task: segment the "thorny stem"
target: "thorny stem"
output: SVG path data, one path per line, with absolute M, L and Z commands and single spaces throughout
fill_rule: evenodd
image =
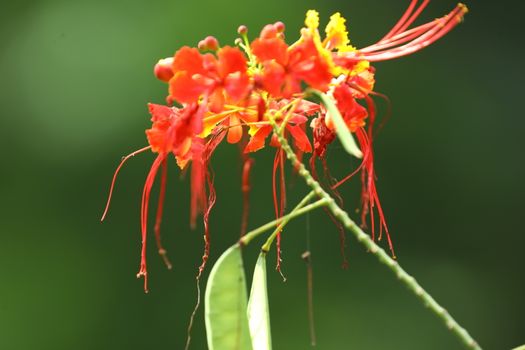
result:
M 273 127 L 276 136 L 287 157 L 298 170 L 299 175 L 304 178 L 307 184 L 320 199 L 317 203 L 323 202 L 334 216 L 351 232 L 352 232 L 359 242 L 365 246 L 369 252 L 376 256 L 380 262 L 385 265 L 397 276 L 398 280 L 403 284 L 423 302 L 424 306 L 428 308 L 440 318 L 448 329 L 461 340 L 461 341 L 468 349 L 477 350 L 481 350 L 481 348 L 465 329 L 439 304 L 435 300 L 428 292 L 423 289 L 419 283 L 400 266 L 398 262 L 393 259 L 365 233 L 361 229 L 349 216 L 348 214 L 337 205 L 335 200 L 327 193 L 298 159 L 287 141 L 279 131 L 279 127 L 271 116 L 269 119 Z M 292 216 L 291 213 L 286 216 Z M 280 219 L 284 220 L 285 216 Z
M 248 245 L 250 242 L 252 240 L 263 233 L 271 229 L 285 221 L 287 222 L 292 219 L 300 216 L 310 211 L 328 204 L 328 199 L 323 198 L 318 200 L 315 202 L 296 210 L 294 209 L 292 212 L 277 219 L 269 222 L 261 226 L 256 229 L 249 232 L 245 235 L 239 240 L 239 244 L 244 245 Z M 305 198 L 310 196 L 308 194 Z

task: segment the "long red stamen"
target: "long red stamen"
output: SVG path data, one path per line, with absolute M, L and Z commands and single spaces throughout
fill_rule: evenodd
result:
M 415 20 L 427 5 L 429 1 L 426 0 L 412 13 L 417 1 L 413 1 L 401 19 L 387 35 L 377 43 L 355 52 L 347 54 L 346 58 L 374 62 L 398 58 L 418 51 L 430 45 L 438 40 L 446 34 L 462 21 L 464 15 L 468 10 L 466 6 L 460 3 L 448 14 L 438 19 L 409 30 L 407 29 Z
M 359 50 L 362 53 L 367 53 L 379 51 L 406 43 L 420 36 L 429 30 L 433 28 L 440 19 L 435 20 L 411 29 L 402 33 L 396 35 L 387 40 L 374 44 Z
M 368 116 L 369 120 L 368 125 L 368 134 L 370 139 L 373 139 L 374 132 L 373 131 L 376 118 L 376 109 L 375 104 L 373 100 L 362 88 L 355 84 L 349 83 L 350 87 L 358 91 L 365 96 L 365 100 L 367 104 Z M 331 188 L 335 190 L 359 172 L 362 171 L 365 166 L 366 162 L 365 161 L 366 157 L 364 157 L 358 168 L 353 171 L 335 184 Z M 388 102 L 388 98 L 384 95 L 376 93 L 372 93 L 384 97 Z M 366 215 L 363 210 L 362 215 Z
M 274 207 L 276 218 L 281 218 L 284 214 L 286 199 L 285 177 L 284 168 L 284 152 L 280 147 L 276 152 L 274 159 L 273 170 L 272 184 L 273 196 Z M 277 261 L 276 268 L 280 273 L 281 269 L 281 233 L 279 232 L 276 237 Z M 278 169 L 280 171 L 279 182 L 279 196 L 277 193 L 277 173 Z
M 116 180 L 119 172 L 121 168 L 128 159 L 151 148 L 151 146 L 148 146 L 133 152 L 126 156 L 122 158 L 121 162 L 117 168 L 115 172 L 111 183 L 107 201 L 101 220 L 102 221 L 104 220 L 108 212 Z
M 390 118 L 392 114 L 392 104 L 388 96 L 384 94 L 372 91 L 368 94 L 379 97 L 385 101 L 387 105 L 387 109 L 381 121 L 376 129 L 374 134 L 371 136 L 375 137 L 375 133 L 376 134 L 383 128 L 386 123 Z M 369 99 L 373 102 L 373 99 L 369 98 L 365 101 L 369 101 Z
M 244 164 L 243 162 L 242 180 L 242 184 L 241 191 L 242 189 L 243 207 L 242 212 L 241 227 L 240 236 L 243 237 L 246 233 L 249 215 L 249 197 L 251 189 L 251 184 L 250 180 L 251 170 L 255 161 L 244 153 L 243 152 Z
M 340 243 L 340 249 L 342 260 L 342 268 L 347 269 L 349 265 L 348 260 L 346 254 L 346 240 L 345 229 L 342 223 L 338 220 L 333 215 L 327 207 L 322 207 L 327 214 L 338 230 Z M 327 163 L 326 157 L 322 157 L 321 160 L 325 177 L 328 182 L 330 188 L 333 195 L 337 201 L 339 206 L 343 207 L 344 205 L 343 199 L 340 194 L 338 190 L 331 185 L 334 181 L 334 180 L 330 173 Z
M 197 150 L 202 148 L 202 145 L 196 145 L 192 161 L 191 176 L 190 182 L 191 182 L 190 216 L 190 227 L 195 230 L 197 215 L 204 212 L 206 205 L 205 176 L 205 166 L 204 161 L 202 158 L 202 150 Z M 193 143 L 202 142 L 202 139 L 194 139 Z
M 344 226 L 342 225 L 340 221 L 335 218 L 328 208 L 323 207 L 323 211 L 327 214 L 329 218 L 336 227 L 339 234 L 341 255 L 343 260 L 342 265 L 344 269 L 348 268 L 348 260 L 346 256 L 346 239 Z M 316 153 L 315 151 L 310 160 L 310 167 L 312 175 L 315 180 L 319 182 L 319 179 L 317 171 L 315 162 L 316 158 Z M 323 164 L 323 167 L 326 175 L 330 176 L 326 164 L 326 160 L 324 156 L 320 158 Z M 339 200 L 342 206 L 342 199 L 337 191 L 332 191 Z M 332 186 L 331 189 L 334 189 L 338 186 Z
M 374 53 L 361 55 L 360 58 L 373 62 L 387 60 L 405 56 L 420 50 L 430 45 L 438 40 L 461 22 L 463 15 L 467 10 L 465 6 L 460 3 L 451 13 L 434 22 L 434 27 L 410 42 L 404 45 L 394 48 Z
M 396 34 L 400 33 L 406 30 L 417 18 L 421 13 L 427 6 L 429 4 L 430 0 L 424 0 L 423 2 L 410 17 L 396 32 Z
M 363 183 L 362 190 L 362 199 L 363 203 L 362 218 L 363 224 L 366 224 L 366 218 L 367 214 L 370 215 L 370 219 L 372 235 L 374 239 L 375 231 L 375 210 L 376 208 L 379 218 L 380 230 L 379 241 L 382 237 L 383 228 L 384 229 L 392 256 L 395 258 L 395 253 L 380 201 L 375 183 L 375 175 L 373 153 L 371 142 L 366 132 L 361 128 L 356 131 L 357 139 L 364 154 L 363 159 L 364 167 L 361 174 Z
M 272 184 L 272 188 L 274 208 L 276 218 L 279 218 L 279 212 L 280 214 L 279 205 L 277 190 L 277 172 L 279 164 L 280 152 L 279 148 L 276 152 L 274 159 L 273 169 Z M 278 233 L 277 238 L 276 247 L 277 245 L 277 268 L 279 271 L 280 265 L 280 233 Z
M 148 292 L 147 281 L 147 266 L 146 262 L 147 224 L 148 214 L 149 198 L 152 186 L 154 182 L 155 177 L 159 168 L 161 164 L 164 160 L 166 156 L 165 154 L 159 154 L 153 163 L 148 174 L 146 179 L 142 197 L 141 210 L 141 229 L 142 241 L 141 258 L 140 269 L 137 275 L 137 278 L 144 277 L 144 289 L 146 293 Z
M 383 117 L 381 122 L 375 131 L 370 130 L 369 135 L 370 133 L 372 139 L 379 130 L 381 130 L 385 123 L 390 117 L 391 113 L 391 103 L 389 98 L 385 95 L 380 93 L 374 92 L 369 92 L 369 94 L 380 97 L 386 101 L 388 105 L 388 109 L 385 116 Z M 359 91 L 366 96 L 365 99 L 369 107 L 368 109 L 371 116 L 371 120 L 374 119 L 375 121 L 375 104 L 370 96 L 366 95 L 364 90 L 363 90 L 358 86 L 354 84 L 349 84 L 350 87 Z M 334 190 L 342 185 L 362 170 L 365 163 L 362 161 L 358 167 L 349 174 L 342 179 L 330 187 Z M 370 123 L 369 127 L 372 127 L 372 123 Z
M 202 262 L 200 266 L 197 278 L 199 279 L 206 266 L 207 261 L 209 257 L 210 249 L 210 240 L 209 217 L 211 211 L 215 204 L 216 200 L 216 192 L 214 186 L 214 178 L 213 174 L 210 170 L 206 170 L 206 180 L 208 188 L 209 193 L 208 198 L 205 209 L 203 214 L 204 232 L 204 237 L 205 243 L 204 252 L 202 258 Z
M 399 20 L 394 26 L 379 42 L 382 42 L 389 38 L 397 33 L 398 33 L 399 28 L 403 25 L 410 15 L 415 7 L 416 3 L 417 4 L 418 0 L 412 0 L 404 14 L 402 16 Z
M 226 129 L 220 129 L 215 133 L 214 133 L 204 148 L 202 155 L 203 169 L 206 183 L 208 187 L 208 197 L 204 204 L 203 213 L 204 236 L 205 244 L 202 258 L 202 262 L 199 268 L 197 278 L 199 280 L 206 266 L 210 251 L 210 237 L 211 239 L 209 224 L 209 218 L 211 211 L 215 204 L 216 200 L 216 193 L 214 185 L 214 175 L 210 165 L 211 156 L 220 142 L 224 139 L 226 133 Z M 205 187 L 205 184 L 201 185 Z
M 339 187 L 355 175 L 360 171 L 361 171 L 364 165 L 364 162 L 361 162 L 358 168 L 353 171 L 342 179 L 332 186 L 332 189 L 336 189 Z
M 160 186 L 156 218 L 154 229 L 158 252 L 164 261 L 165 264 L 168 269 L 172 269 L 172 265 L 170 261 L 167 256 L 167 252 L 163 246 L 161 240 L 161 235 L 160 231 L 163 212 L 163 206 L 165 197 L 167 177 L 167 158 L 165 158 L 162 163 L 162 169 Z
M 281 147 L 280 152 L 280 208 L 279 217 L 282 217 L 284 215 L 286 204 L 286 185 L 285 178 L 284 163 L 285 159 L 284 152 Z M 280 231 L 276 238 L 277 253 L 277 265 L 276 267 L 279 272 L 281 272 L 281 235 Z

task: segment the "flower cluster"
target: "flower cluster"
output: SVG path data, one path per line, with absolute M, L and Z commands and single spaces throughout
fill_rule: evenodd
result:
M 359 49 L 351 46 L 344 18 L 338 13 L 332 15 L 322 34 L 319 28 L 319 17 L 317 11 L 309 10 L 299 39 L 290 45 L 285 42 L 285 27 L 282 22 L 266 25 L 253 41 L 248 40 L 248 29 L 242 25 L 238 30 L 240 37 L 234 46 L 220 46 L 215 37 L 207 37 L 199 43 L 197 48 L 182 47 L 171 57 L 159 60 L 154 69 L 156 77 L 168 85 L 167 105 L 149 104 L 152 126 L 146 132 L 148 146 L 125 157 L 115 173 L 111 189 L 121 166 L 129 157 L 148 149 L 157 155 L 147 176 L 143 192 L 141 210 L 142 256 L 138 277 L 143 276 L 147 290 L 146 243 L 149 199 L 153 183 L 160 169 L 160 191 L 155 230 L 159 252 L 170 267 L 160 240 L 160 227 L 167 174 L 167 159 L 172 155 L 181 169 L 191 168 L 191 212 L 190 221 L 193 227 L 199 214 L 203 215 L 205 234 L 205 249 L 201 271 L 206 262 L 209 250 L 209 213 L 215 202 L 215 193 L 209 163 L 214 150 L 225 138 L 228 143 L 241 145 L 244 163 L 243 194 L 249 191 L 249 172 L 253 164 L 249 154 L 263 149 L 267 141 L 276 150 L 273 171 L 273 193 L 276 217 L 284 215 L 286 200 L 284 165 L 284 154 L 274 131 L 276 125 L 285 138 L 291 141 L 300 160 L 304 154 L 311 153 L 310 164 L 312 173 L 317 177 L 316 160 L 320 160 L 326 172 L 326 148 L 336 139 L 337 123 L 325 103 L 318 103 L 312 96 L 312 91 L 323 95 L 336 107 L 346 126 L 356 140 L 360 150 L 353 155 L 361 157 L 360 165 L 349 175 L 340 181 L 326 185 L 333 191 L 354 175 L 360 174 L 362 185 L 362 225 L 370 224 L 373 236 L 378 224 L 380 230 L 379 239 L 385 231 L 391 250 L 392 246 L 375 184 L 373 143 L 376 114 L 372 97 L 379 94 L 374 92 L 375 70 L 370 63 L 396 58 L 418 51 L 439 39 L 459 23 L 467 9 L 459 3 L 448 15 L 409 29 L 428 2 L 412 0 L 407 10 L 391 31 L 375 44 Z M 242 232 L 246 226 L 246 213 L 243 217 Z M 249 206 L 245 195 L 245 211 Z M 281 253 L 277 237 L 277 253 Z

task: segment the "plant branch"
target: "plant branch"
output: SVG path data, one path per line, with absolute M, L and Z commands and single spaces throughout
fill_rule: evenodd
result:
M 293 217 L 289 217 L 283 220 L 282 220 L 280 224 L 268 238 L 264 245 L 262 246 L 261 250 L 266 253 L 270 250 L 271 245 L 276 236 L 281 232 L 283 228 L 292 218 Z M 304 197 L 301 201 L 290 213 L 291 214 L 296 213 L 302 208 L 315 196 L 315 193 L 316 192 L 312 191 Z
M 318 200 L 315 202 L 299 209 L 295 208 L 292 212 L 275 220 L 269 222 L 249 232 L 245 235 L 239 240 L 239 244 L 244 245 L 248 245 L 250 242 L 252 240 L 261 234 L 267 231 L 284 222 L 285 223 L 294 218 L 302 215 L 310 211 L 328 204 L 328 200 L 323 198 Z M 306 201 L 304 199 L 300 202 L 305 203 L 313 197 L 315 193 L 313 191 L 305 197 Z
M 287 141 L 279 131 L 279 128 L 272 116 L 268 118 L 276 136 L 287 157 L 298 170 L 298 173 L 303 177 L 307 184 L 321 200 L 314 203 L 324 200 L 330 211 L 349 231 L 353 233 L 357 240 L 367 248 L 367 250 L 377 257 L 379 261 L 390 269 L 404 285 L 420 299 L 424 305 L 440 318 L 448 329 L 461 340 L 461 341 L 468 349 L 477 350 L 481 350 L 481 348 L 465 329 L 449 314 L 447 310 L 437 303 L 433 297 L 428 292 L 423 289 L 419 283 L 400 266 L 398 262 L 393 259 L 365 233 L 361 229 L 349 216 L 347 213 L 338 206 L 333 198 L 327 193 L 298 159 Z

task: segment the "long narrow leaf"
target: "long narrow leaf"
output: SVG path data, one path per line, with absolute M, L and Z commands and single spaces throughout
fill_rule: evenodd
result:
M 363 154 L 357 145 L 351 133 L 345 123 L 341 115 L 332 98 L 321 92 L 316 90 L 309 90 L 313 93 L 319 97 L 333 120 L 335 125 L 336 133 L 344 148 L 348 153 L 358 158 L 362 158 Z
M 209 350 L 253 350 L 252 346 L 247 315 L 247 289 L 240 247 L 237 243 L 224 252 L 215 264 L 210 273 L 205 294 L 205 320 L 208 344 Z
M 255 267 L 248 306 L 248 316 L 251 336 L 254 350 L 272 350 L 271 339 L 270 321 L 267 290 L 266 257 L 266 253 L 260 253 Z

